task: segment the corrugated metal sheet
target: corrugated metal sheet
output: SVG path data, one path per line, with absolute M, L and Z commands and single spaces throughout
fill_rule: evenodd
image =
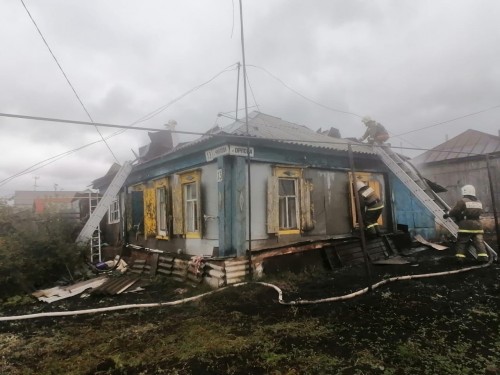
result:
M 125 291 L 136 284 L 141 278 L 137 276 L 121 276 L 123 277 L 112 278 L 108 280 L 104 283 L 96 288 L 92 289 L 91 294 L 99 294 L 112 295 L 119 294 Z
M 248 128 L 248 132 L 251 137 L 262 138 L 279 141 L 286 143 L 340 151 L 347 151 L 347 144 L 353 142 L 344 139 L 331 137 L 314 131 L 306 126 L 285 121 L 279 118 L 255 111 L 249 114 Z M 244 120 L 240 120 L 222 129 L 219 133 L 223 133 L 243 136 L 247 135 L 247 128 Z M 353 145 L 353 151 L 363 153 L 372 153 L 371 148 L 364 145 Z
M 318 133 L 305 126 L 289 122 L 273 116 L 267 115 L 257 111 L 254 111 L 249 114 L 249 136 L 261 139 L 271 140 L 291 144 L 308 146 L 312 148 L 319 148 L 337 151 L 347 151 L 347 145 L 353 142 L 348 140 L 329 136 L 325 134 Z M 174 149 L 162 155 L 157 156 L 156 158 L 179 151 L 179 150 L 201 144 L 212 137 L 208 134 L 223 135 L 230 135 L 247 136 L 245 120 L 239 120 L 221 129 L 218 128 L 210 130 L 207 134 L 193 141 L 179 145 Z M 352 148 L 353 152 L 369 154 L 375 154 L 372 150 L 371 146 L 364 144 L 354 142 Z M 153 158 L 147 162 L 154 160 Z
M 49 303 L 63 299 L 75 296 L 84 292 L 85 290 L 99 287 L 108 280 L 107 276 L 101 276 L 96 278 L 80 282 L 72 285 L 61 287 L 56 287 L 48 289 L 35 291 L 32 295 L 37 298 L 41 301 Z
M 411 162 L 417 165 L 455 159 L 463 158 L 491 153 L 500 152 L 500 137 L 475 130 L 470 129 L 457 136 L 414 158 Z

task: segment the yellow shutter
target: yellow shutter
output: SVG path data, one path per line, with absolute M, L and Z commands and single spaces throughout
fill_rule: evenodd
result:
M 299 179 L 300 187 L 300 205 L 301 227 L 301 231 L 309 231 L 314 229 L 313 214 L 313 209 L 311 199 L 311 193 L 313 188 L 312 181 L 302 178 Z
M 131 193 L 127 193 L 125 199 L 125 210 L 126 230 L 127 232 L 131 230 L 132 230 L 133 225 L 132 210 L 132 195 Z
M 170 223 L 171 209 L 169 199 L 170 190 L 169 187 L 169 181 L 167 176 L 162 178 L 154 181 L 155 195 L 157 199 L 157 190 L 161 188 L 165 188 L 165 202 L 166 222 L 166 232 L 168 237 L 170 230 Z M 158 221 L 158 217 L 159 213 L 157 212 L 156 220 L 157 226 L 157 234 L 159 234 L 160 228 Z M 156 203 L 157 210 L 158 212 L 158 200 Z
M 268 180 L 267 203 L 267 233 L 279 233 L 279 207 L 278 184 L 278 177 L 274 176 L 270 176 Z
M 144 192 L 144 221 L 145 219 L 144 228 L 146 237 L 156 237 L 156 191 L 155 187 L 153 183 L 148 183 Z
M 173 224 L 173 234 L 184 234 L 183 206 L 183 200 L 182 187 L 179 175 L 173 175 L 172 192 L 172 202 Z
M 378 196 L 382 199 L 381 190 L 381 185 L 378 180 L 373 179 L 371 173 L 360 172 L 356 172 L 356 177 L 364 183 L 373 189 Z M 349 187 L 351 207 L 351 211 L 353 223 L 353 227 L 355 228 L 359 227 L 357 217 L 355 204 L 352 185 L 353 181 L 353 174 L 349 171 L 349 182 L 350 186 Z M 381 215 L 377 221 L 379 225 L 383 225 L 383 215 Z

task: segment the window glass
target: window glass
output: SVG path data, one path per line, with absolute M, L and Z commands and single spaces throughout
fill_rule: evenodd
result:
M 162 235 L 166 235 L 167 231 L 167 222 L 166 191 L 166 187 L 161 187 L 156 189 L 157 201 L 157 220 L 158 234 Z
M 297 187 L 297 179 L 289 179 L 279 178 L 279 223 L 280 229 L 293 229 L 297 228 L 297 193 L 296 195 Z
M 108 222 L 111 224 L 119 222 L 120 220 L 119 200 L 116 197 L 111 204 L 108 213 Z
M 199 230 L 198 225 L 198 203 L 197 184 L 193 182 L 184 185 L 185 206 L 185 227 L 187 232 L 195 232 Z

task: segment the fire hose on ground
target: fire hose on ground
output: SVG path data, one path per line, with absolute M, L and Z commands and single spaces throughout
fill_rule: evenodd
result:
M 31 319 L 49 317 L 56 317 L 103 313 L 112 311 L 116 311 L 129 309 L 159 307 L 180 305 L 206 297 L 206 296 L 221 292 L 229 288 L 253 284 L 262 285 L 274 289 L 278 294 L 278 302 L 282 305 L 294 306 L 301 305 L 309 305 L 330 302 L 338 302 L 347 300 L 364 294 L 383 285 L 393 282 L 451 275 L 470 271 L 491 266 L 495 257 L 491 256 L 488 263 L 447 271 L 433 273 L 409 275 L 397 276 L 382 280 L 370 286 L 348 294 L 320 299 L 312 300 L 304 300 L 300 299 L 292 301 L 283 301 L 283 291 L 277 286 L 273 284 L 264 282 L 254 281 L 238 283 L 195 296 L 190 297 L 174 301 L 154 303 L 138 304 L 131 304 L 100 308 L 82 310 L 38 313 L 14 316 L 0 316 L 0 321 L 10 321 Z

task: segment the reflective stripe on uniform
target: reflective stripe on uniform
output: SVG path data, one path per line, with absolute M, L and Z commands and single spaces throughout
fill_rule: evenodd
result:
M 461 233 L 484 233 L 484 230 L 482 229 L 475 230 L 459 229 L 458 232 Z
M 463 254 L 456 254 L 456 257 L 460 258 L 464 258 L 467 257 Z
M 380 209 L 384 208 L 384 205 L 380 205 L 380 206 L 369 208 L 367 208 L 367 211 L 371 211 Z
M 367 226 L 366 225 L 366 229 L 372 228 L 372 227 L 380 225 L 377 223 L 375 223 Z
M 484 253 L 478 253 L 477 256 L 480 257 L 488 257 L 488 254 Z

